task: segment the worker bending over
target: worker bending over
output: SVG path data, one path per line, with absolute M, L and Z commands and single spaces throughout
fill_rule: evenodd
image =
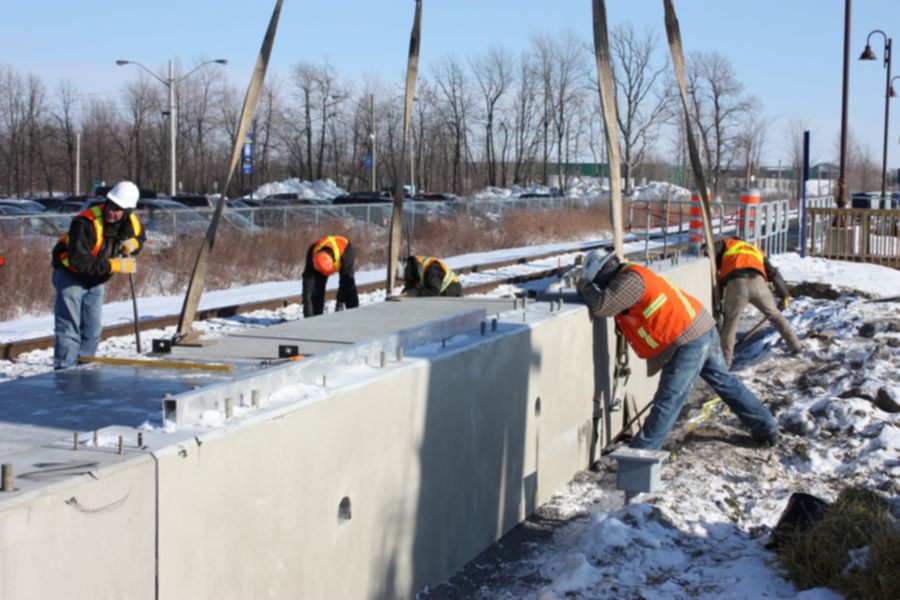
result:
M 398 279 L 402 278 L 404 283 L 403 294 L 414 296 L 440 296 L 461 297 L 463 293 L 462 286 L 456 274 L 441 260 L 431 257 L 410 255 L 406 258 L 405 262 L 401 261 L 401 265 L 398 269 Z
M 778 437 L 777 425 L 772 415 L 759 399 L 730 372 L 724 361 L 713 318 L 698 300 L 647 268 L 628 262 L 621 262 L 614 252 L 605 253 L 601 250 L 595 250 L 587 255 L 580 278 L 575 287 L 593 316 L 614 317 L 618 327 L 638 356 L 647 360 L 649 376 L 661 371 L 661 375 L 648 418 L 631 444 L 633 448 L 658 450 L 674 424 L 698 375 L 706 381 L 720 396 L 722 400 L 749 429 L 754 440 L 763 445 L 774 445 Z
M 67 233 L 61 237 L 52 252 L 52 282 L 56 292 L 54 308 L 55 328 L 54 369 L 63 369 L 76 365 L 80 356 L 94 356 L 100 341 L 102 326 L 101 316 L 105 283 L 116 273 L 136 273 L 136 263 L 133 257 L 142 249 L 145 239 L 142 224 L 134 211 L 140 195 L 137 186 L 129 181 L 120 181 L 108 191 L 105 204 L 90 207 L 74 217 Z
M 339 236 L 328 236 L 320 239 L 308 247 L 302 279 L 303 313 L 305 318 L 323 314 L 326 286 L 328 277 L 336 272 L 339 272 L 339 285 L 336 300 L 337 309 L 345 308 L 350 309 L 360 306 L 355 280 L 354 259 L 354 250 L 347 238 Z
M 776 304 L 768 283 L 773 283 L 781 308 L 786 308 L 789 301 L 789 291 L 777 268 L 772 265 L 761 249 L 738 238 L 718 240 L 715 245 L 718 276 L 717 282 L 723 302 L 723 322 L 720 334 L 722 349 L 726 364 L 731 368 L 736 335 L 740 316 L 748 302 L 757 307 L 774 326 L 785 342 L 790 352 L 797 353 L 802 349 L 799 339 Z

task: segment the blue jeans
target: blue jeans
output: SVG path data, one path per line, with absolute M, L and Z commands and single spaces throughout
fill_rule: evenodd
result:
M 754 439 L 763 440 L 777 431 L 776 421 L 766 406 L 728 370 L 715 329 L 711 330 L 693 341 L 680 347 L 662 369 L 659 383 L 648 418 L 639 433 L 631 443 L 631 447 L 658 450 L 674 425 L 698 374 L 718 393 L 722 400 L 749 429 Z
M 71 367 L 77 364 L 79 356 L 94 356 L 100 341 L 102 325 L 101 316 L 104 292 L 104 285 L 86 287 L 67 271 L 62 268 L 54 268 L 52 274 L 52 282 L 56 290 L 54 313 L 55 336 L 54 365 L 56 369 Z

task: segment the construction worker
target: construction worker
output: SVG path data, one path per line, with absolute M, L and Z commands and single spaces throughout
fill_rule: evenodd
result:
M 461 297 L 464 292 L 457 276 L 443 261 L 432 257 L 411 255 L 406 258 L 405 263 L 401 262 L 402 268 L 398 268 L 398 279 L 402 278 L 405 285 L 401 294 L 415 296 L 440 296 Z
M 799 339 L 780 310 L 767 283 L 773 283 L 782 310 L 788 306 L 789 294 L 786 284 L 777 269 L 769 261 L 762 250 L 735 237 L 717 241 L 715 247 L 718 272 L 717 282 L 723 302 L 723 321 L 720 334 L 722 348 L 726 363 L 731 368 L 736 335 L 740 316 L 748 302 L 757 307 L 774 326 L 785 342 L 790 352 L 797 353 L 802 349 Z
M 338 309 L 344 308 L 351 309 L 359 306 L 358 292 L 355 281 L 354 260 L 354 250 L 347 238 L 339 236 L 326 236 L 311 244 L 307 251 L 305 266 L 302 276 L 303 312 L 305 318 L 323 314 L 326 286 L 328 277 L 336 272 L 339 272 L 339 284 L 336 302 Z
M 632 440 L 631 447 L 658 450 L 675 422 L 698 375 L 718 393 L 722 400 L 749 429 L 754 440 L 760 444 L 774 445 L 778 437 L 777 425 L 772 415 L 759 399 L 728 370 L 723 357 L 713 318 L 698 300 L 647 268 L 628 262 L 621 262 L 614 252 L 595 250 L 587 255 L 577 287 L 578 292 L 593 316 L 614 317 L 619 330 L 637 354 L 647 360 L 648 376 L 662 371 L 649 416 L 637 436 Z
M 105 283 L 116 273 L 136 273 L 135 255 L 142 249 L 145 239 L 143 227 L 134 210 L 140 195 L 137 186 L 129 181 L 120 181 L 107 192 L 105 203 L 88 208 L 73 218 L 68 232 L 61 237 L 52 252 L 52 282 L 56 290 L 54 311 L 55 331 L 54 368 L 63 369 L 76 365 L 80 356 L 94 356 L 99 343 L 102 326 L 101 315 Z

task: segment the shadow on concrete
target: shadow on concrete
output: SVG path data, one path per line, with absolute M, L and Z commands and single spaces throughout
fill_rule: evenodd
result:
M 543 358 L 532 352 L 532 332 L 526 324 L 501 323 L 500 331 L 459 347 L 465 351 L 450 351 L 429 357 L 431 368 L 427 389 L 424 429 L 419 453 L 421 480 L 415 507 L 412 555 L 412 585 L 399 578 L 397 540 L 385 540 L 383 546 L 386 553 L 380 572 L 381 586 L 372 596 L 381 598 L 412 597 L 423 587 L 437 585 L 462 568 L 534 509 L 538 483 L 537 456 L 527 456 L 528 449 L 536 455 L 539 442 L 540 416 L 534 416 L 534 426 L 528 427 L 528 412 L 536 410 L 536 404 L 555 401 L 553 397 L 535 398 L 537 377 Z M 410 524 L 396 523 L 397 531 L 409 528 Z M 471 381 L 479 381 L 479 386 L 470 386 Z

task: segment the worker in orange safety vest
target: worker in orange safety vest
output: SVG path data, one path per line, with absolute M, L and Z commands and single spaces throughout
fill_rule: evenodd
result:
M 749 429 L 754 440 L 761 445 L 774 445 L 778 437 L 777 425 L 769 409 L 728 370 L 723 357 L 713 318 L 698 300 L 648 268 L 629 262 L 621 262 L 614 252 L 595 250 L 587 254 L 576 288 L 593 317 L 615 317 L 616 324 L 637 355 L 648 362 L 648 375 L 661 374 L 651 410 L 642 428 L 630 445 L 634 448 L 659 450 L 676 420 L 698 375 L 719 394 L 722 400 Z
M 336 310 L 351 309 L 359 306 L 359 301 L 354 269 L 355 255 L 353 245 L 343 236 L 326 236 L 311 244 L 307 250 L 305 266 L 302 276 L 303 312 L 305 318 L 323 314 L 326 288 L 328 278 L 335 273 L 340 274 L 336 302 Z
M 736 336 L 741 314 L 749 302 L 757 307 L 778 331 L 791 353 L 799 353 L 803 346 L 780 309 L 787 308 L 790 296 L 786 285 L 777 268 L 772 265 L 761 249 L 738 238 L 728 238 L 717 241 L 715 245 L 718 274 L 717 280 L 723 304 L 723 321 L 720 333 L 721 344 L 726 363 L 731 367 Z M 777 306 L 768 283 L 773 285 L 779 298 Z
M 404 282 L 403 294 L 413 296 L 431 296 L 462 297 L 463 289 L 455 272 L 441 260 L 433 257 L 411 255 L 399 263 L 397 277 Z
M 134 212 L 140 195 L 138 187 L 130 181 L 121 181 L 110 189 L 103 204 L 91 206 L 74 217 L 67 232 L 59 239 L 52 252 L 52 280 L 56 293 L 54 309 L 55 342 L 54 355 L 54 368 L 63 369 L 76 365 L 80 356 L 94 356 L 100 341 L 102 326 L 101 315 L 105 283 L 116 273 L 136 273 L 135 255 L 144 247 L 145 235 L 141 221 Z

